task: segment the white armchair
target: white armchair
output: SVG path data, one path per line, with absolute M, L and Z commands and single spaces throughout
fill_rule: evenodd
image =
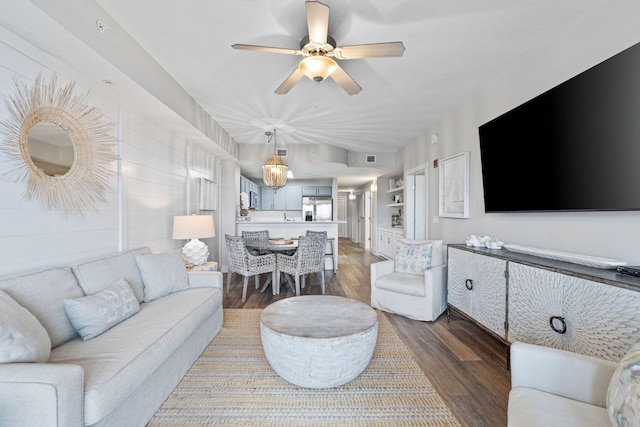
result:
M 371 303 L 372 307 L 388 312 L 404 316 L 415 320 L 430 321 L 436 320 L 447 308 L 446 280 L 446 266 L 444 262 L 444 253 L 442 240 L 424 241 L 401 240 L 399 245 L 407 244 L 412 245 L 423 244 L 431 242 L 431 254 L 430 267 L 426 269 L 420 274 L 412 274 L 396 271 L 396 261 L 392 260 L 371 264 Z
M 509 395 L 508 412 L 508 427 L 572 427 L 597 426 L 611 427 L 606 406 L 606 399 L 608 387 L 618 363 L 595 358 L 557 349 L 519 342 L 511 344 L 511 376 L 512 388 Z

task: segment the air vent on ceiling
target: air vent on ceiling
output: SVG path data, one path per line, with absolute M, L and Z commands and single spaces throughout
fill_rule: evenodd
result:
M 287 155 L 287 148 L 277 148 L 276 150 L 276 154 L 281 157 L 286 157 Z
M 376 155 L 367 155 L 366 158 L 366 163 L 376 163 Z

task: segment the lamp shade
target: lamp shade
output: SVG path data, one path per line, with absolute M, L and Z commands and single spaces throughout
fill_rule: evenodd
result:
M 174 216 L 173 231 L 172 239 L 193 239 L 215 237 L 215 229 L 213 215 L 187 215 L 185 216 Z
M 328 77 L 337 69 L 337 65 L 335 61 L 327 56 L 310 56 L 302 60 L 297 68 L 309 78 L 315 81 L 320 82 Z

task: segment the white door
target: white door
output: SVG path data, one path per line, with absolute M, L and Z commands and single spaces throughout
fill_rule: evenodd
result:
M 371 192 L 367 191 L 365 194 L 364 213 L 365 225 L 364 229 L 365 233 L 365 239 L 364 244 L 365 249 L 370 250 L 371 248 Z
M 337 213 L 338 219 L 337 217 L 338 223 L 338 237 L 348 237 L 348 233 L 347 210 L 347 199 L 343 196 L 338 197 Z
M 414 239 L 419 240 L 424 240 L 427 238 L 426 233 L 427 213 L 426 194 L 426 182 L 425 175 L 415 175 L 414 190 Z
M 418 239 L 420 240 L 428 238 L 428 199 L 427 195 L 428 189 L 427 179 L 428 167 L 428 163 L 418 167 L 407 171 L 405 177 L 405 227 L 406 237 L 410 239 Z

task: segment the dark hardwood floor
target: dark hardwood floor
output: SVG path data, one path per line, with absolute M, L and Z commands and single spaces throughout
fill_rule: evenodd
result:
M 449 323 L 445 313 L 434 322 L 422 322 L 379 311 L 390 320 L 403 340 L 413 352 L 419 365 L 462 424 L 467 426 L 490 427 L 507 426 L 506 416 L 508 395 L 510 387 L 510 373 L 507 368 L 506 347 L 477 326 L 452 312 Z M 382 260 L 347 239 L 340 239 L 338 272 L 325 271 L 326 293 L 355 299 L 366 303 L 370 303 L 370 264 Z M 253 278 L 250 278 L 246 303 L 241 303 L 242 285 L 242 276 L 233 274 L 230 293 L 226 294 L 226 273 L 225 284 L 224 308 L 263 308 L 277 300 L 295 295 L 283 285 L 280 295 L 273 296 L 269 287 L 264 294 L 255 289 Z M 307 280 L 307 286 L 302 290 L 302 294 L 321 294 L 319 278 L 312 274 Z

